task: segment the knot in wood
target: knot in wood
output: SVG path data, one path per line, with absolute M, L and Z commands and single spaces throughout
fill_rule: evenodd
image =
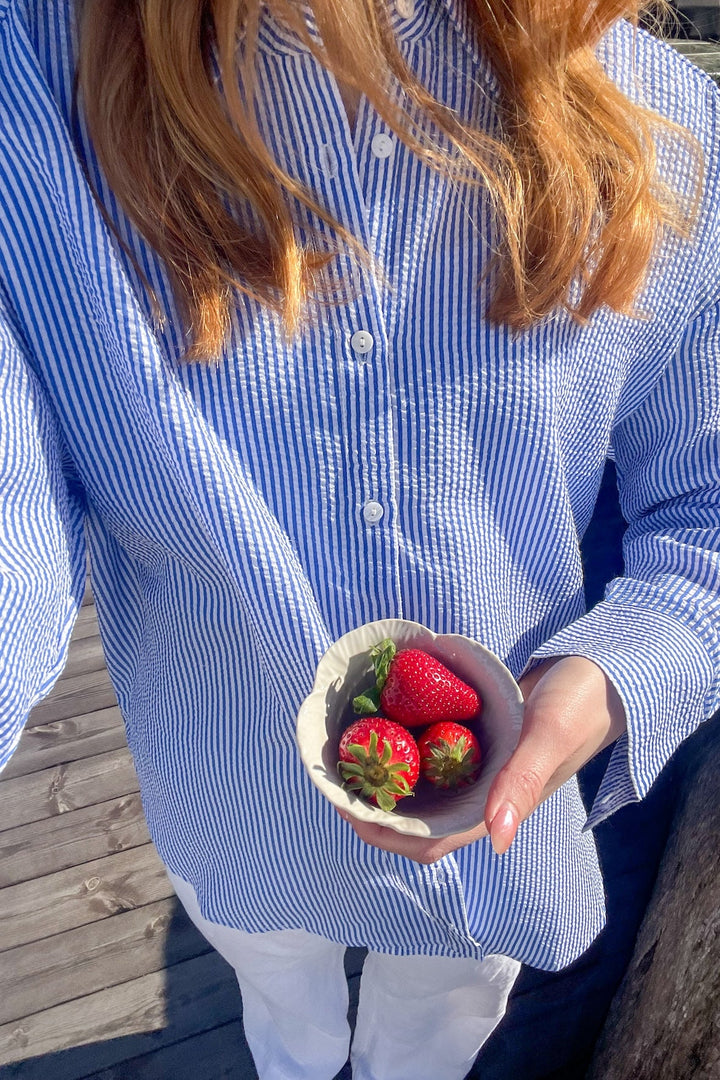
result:
M 29 1035 L 26 1029 L 21 1026 L 13 1028 L 11 1040 L 13 1046 L 24 1048 L 29 1045 Z

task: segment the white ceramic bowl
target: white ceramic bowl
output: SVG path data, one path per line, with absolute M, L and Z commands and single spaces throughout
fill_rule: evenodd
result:
M 418 623 L 401 620 L 384 620 L 364 625 L 337 640 L 319 662 L 313 691 L 304 702 L 297 717 L 297 739 L 301 757 L 312 781 L 334 805 L 363 821 L 374 822 L 406 834 L 424 837 L 441 837 L 473 828 L 483 821 L 486 800 L 493 779 L 517 746 L 522 722 L 522 696 L 516 681 L 502 662 L 480 644 L 462 635 L 437 635 Z M 354 696 L 375 682 L 369 650 L 385 638 L 391 638 L 399 648 L 418 647 L 440 660 L 478 692 L 483 704 L 476 732 L 482 751 L 482 769 L 475 784 L 451 794 L 436 791 L 421 778 L 414 795 L 401 800 L 391 813 L 380 810 L 344 788 L 337 769 L 339 740 L 344 729 L 356 718 L 351 703 Z

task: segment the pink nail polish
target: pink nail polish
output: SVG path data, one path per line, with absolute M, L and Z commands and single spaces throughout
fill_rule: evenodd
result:
M 515 811 L 509 805 L 503 805 L 492 820 L 490 831 L 491 843 L 496 854 L 501 855 L 508 849 L 514 838 L 517 828 Z

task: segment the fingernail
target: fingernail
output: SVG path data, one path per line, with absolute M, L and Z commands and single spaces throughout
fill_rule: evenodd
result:
M 515 836 L 518 826 L 516 812 L 513 807 L 508 804 L 502 804 L 492 821 L 490 828 L 490 837 L 493 848 L 497 855 L 502 855 L 508 850 Z

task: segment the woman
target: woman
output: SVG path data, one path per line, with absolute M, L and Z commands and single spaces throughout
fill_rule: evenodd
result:
M 238 3 L 227 0 L 4 1 L 0 6 L 3 39 L 0 262 L 2 276 L 3 542 L 2 750 L 9 757 L 28 711 L 60 673 L 82 587 L 87 546 L 107 660 L 127 726 L 151 833 L 184 905 L 239 974 L 246 1032 L 261 1077 L 332 1078 L 348 1056 L 343 947 L 369 947 L 352 1056 L 356 1079 L 461 1078 L 501 1014 L 520 961 L 554 971 L 580 955 L 603 926 L 603 893 L 590 826 L 646 792 L 676 745 L 718 705 L 718 380 L 718 94 L 708 78 L 619 17 L 633 12 L 611 0 L 557 4 L 450 0 Z M 518 751 L 496 782 L 477 830 L 439 843 L 407 839 L 340 818 L 308 783 L 294 747 L 293 719 L 324 649 L 349 628 L 387 615 L 478 638 L 522 677 L 527 717 Z M 610 450 L 616 457 L 627 521 L 626 576 L 611 583 L 605 600 L 585 615 L 578 548 Z M 614 739 L 616 749 L 587 823 L 573 773 Z

